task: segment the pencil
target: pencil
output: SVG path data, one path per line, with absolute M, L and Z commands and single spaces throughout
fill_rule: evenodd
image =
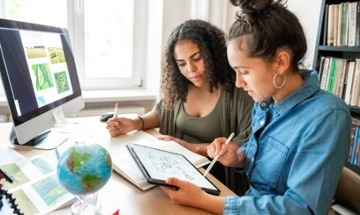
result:
M 219 159 L 220 155 L 216 155 L 215 157 L 210 164 L 206 170 L 203 175 L 205 177 L 209 172 L 212 168 L 218 159 Z M 225 144 L 228 144 L 234 136 L 235 135 L 234 132 L 232 132 L 226 141 Z
M 114 111 L 113 116 L 113 118 L 117 118 L 118 104 L 119 103 L 115 103 Z
M 13 181 L 4 171 L 0 169 L 0 180 L 2 178 L 6 178 L 4 179 L 11 183 L 13 183 Z

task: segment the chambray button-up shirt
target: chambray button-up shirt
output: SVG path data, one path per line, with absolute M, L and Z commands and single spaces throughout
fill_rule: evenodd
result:
M 270 100 L 255 104 L 253 109 L 252 128 L 252 134 L 248 142 L 238 150 L 246 152 L 246 162 L 245 171 L 249 178 L 250 188 L 243 197 L 232 196 L 226 198 L 225 203 L 224 214 L 244 214 L 248 215 L 259 214 L 297 214 L 301 215 L 312 214 L 327 214 L 332 199 L 339 179 L 341 170 L 346 160 L 349 150 L 351 119 L 348 108 L 344 101 L 331 93 L 320 89 L 316 71 L 306 72 L 304 85 L 297 91 L 275 105 Z

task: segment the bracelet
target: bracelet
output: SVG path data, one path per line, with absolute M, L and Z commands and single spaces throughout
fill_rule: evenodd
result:
M 145 126 L 145 125 L 144 121 L 142 117 L 138 115 L 137 117 L 139 118 L 142 123 L 142 125 L 140 129 L 141 130 L 143 130 Z

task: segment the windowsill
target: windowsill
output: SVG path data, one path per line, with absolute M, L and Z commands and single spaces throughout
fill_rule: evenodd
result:
M 155 101 L 156 97 L 154 93 L 141 89 L 143 90 L 94 90 L 82 91 L 83 96 L 85 103 L 107 102 L 111 102 L 132 101 Z
M 111 105 L 112 107 L 115 102 L 119 102 L 119 106 L 126 105 L 124 106 L 131 105 L 137 105 L 145 107 L 145 110 L 148 111 L 155 105 L 156 99 L 156 94 L 148 90 L 142 89 L 135 89 L 133 90 L 86 90 L 82 91 L 83 96 L 85 104 L 85 107 L 99 107 Z M 6 96 L 0 96 L 0 115 L 9 113 Z

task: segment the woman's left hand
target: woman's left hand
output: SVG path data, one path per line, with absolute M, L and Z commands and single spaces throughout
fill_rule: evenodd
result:
M 223 214 L 223 212 L 225 201 L 225 197 L 222 197 L 209 194 L 191 182 L 172 177 L 166 180 L 167 183 L 174 185 L 180 189 L 176 190 L 172 188 L 164 186 L 161 186 L 161 189 L 166 193 L 173 203 L 183 205 L 199 208 L 217 214 Z
M 194 184 L 190 182 L 186 181 L 176 178 L 170 177 L 172 178 L 168 178 L 166 182 L 173 185 L 177 186 L 179 189 L 175 189 L 165 186 L 161 186 L 161 188 L 169 197 L 173 203 L 190 206 L 200 207 L 198 206 L 202 204 L 200 199 L 204 199 L 204 195 L 208 195 L 207 193 L 200 188 Z

